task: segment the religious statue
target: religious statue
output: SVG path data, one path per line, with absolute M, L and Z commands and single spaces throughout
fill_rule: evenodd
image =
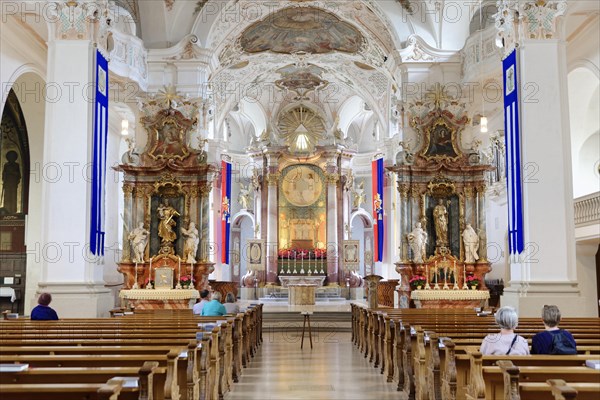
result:
M 253 169 L 253 173 L 251 178 L 251 182 L 252 186 L 255 191 L 259 191 L 261 186 L 259 172 L 258 168 L 254 168 L 256 169 Z
M 462 234 L 464 246 L 465 254 L 465 263 L 472 263 L 476 262 L 479 258 L 477 252 L 479 248 L 479 236 L 471 226 L 470 224 L 467 224 Z
M 190 222 L 187 229 L 181 227 L 181 233 L 184 239 L 184 243 L 183 256 L 184 262 L 192 264 L 196 262 L 195 257 L 198 248 L 199 240 L 199 233 L 194 222 Z
M 438 205 L 434 206 L 433 214 L 435 226 L 436 240 L 436 246 L 446 246 L 448 243 L 448 213 L 446 207 L 443 203 L 443 199 L 438 199 Z
M 347 191 L 351 191 L 353 190 L 354 182 L 354 176 L 351 170 L 348 170 L 346 176 L 346 180 L 344 184 L 344 190 Z
M 174 217 L 180 215 L 175 209 L 168 204 L 167 200 L 163 200 L 163 204 L 159 205 L 157 210 L 160 221 L 158 227 L 158 234 L 161 239 L 163 245 L 165 244 L 169 244 L 176 240 L 177 236 L 173 229 L 176 224 Z
M 144 228 L 144 223 L 140 222 L 137 228 L 133 229 L 130 233 L 128 237 L 133 253 L 133 263 L 144 263 L 144 257 L 145 249 L 147 245 L 149 236 L 149 231 Z
M 354 194 L 353 203 L 353 208 L 359 208 L 361 204 L 365 203 L 366 201 L 366 196 L 364 188 L 364 180 L 360 180 L 362 181 L 354 188 L 353 189 L 353 196 Z
M 413 262 L 418 263 L 423 263 L 426 258 L 426 246 L 428 238 L 428 235 L 426 231 L 422 229 L 422 226 L 420 222 L 417 222 L 412 232 L 407 235 L 407 239 L 413 253 Z
M 18 153 L 12 150 L 7 152 L 5 156 L 6 160 L 2 173 L 2 189 L 1 198 L 4 210 L 10 214 L 15 214 L 18 210 L 18 202 L 17 200 L 18 188 L 21 178 L 20 166 L 16 161 L 18 157 Z
M 248 209 L 248 207 L 250 200 L 250 184 L 246 185 L 240 184 L 240 192 L 238 196 L 238 202 L 241 206 L 241 209 Z

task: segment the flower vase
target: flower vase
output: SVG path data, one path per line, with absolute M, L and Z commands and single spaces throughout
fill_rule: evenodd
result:
M 419 284 L 416 288 L 417 290 L 421 290 L 422 288 L 421 284 L 420 286 Z
M 473 290 L 477 290 L 477 285 L 472 285 L 471 288 Z

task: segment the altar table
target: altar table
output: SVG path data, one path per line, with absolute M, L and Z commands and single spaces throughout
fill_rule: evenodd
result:
M 465 308 L 486 307 L 490 296 L 488 290 L 432 290 L 413 290 L 411 293 L 411 298 L 414 302 L 417 308 Z
M 121 306 L 125 308 L 129 308 L 133 306 L 138 309 L 187 309 L 192 307 L 195 302 L 195 299 L 199 298 L 199 291 L 194 289 L 132 289 L 128 290 L 121 290 L 119 294 L 121 301 Z
M 316 285 L 312 284 L 295 284 L 293 285 L 289 285 L 289 296 L 288 300 L 290 305 L 315 305 L 315 297 Z

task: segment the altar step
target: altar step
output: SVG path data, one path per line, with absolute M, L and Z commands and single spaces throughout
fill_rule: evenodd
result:
M 310 317 L 310 319 L 313 336 L 321 332 L 351 332 L 351 312 L 323 312 L 315 311 Z M 270 332 L 288 332 L 288 333 L 301 331 L 303 326 L 303 318 L 300 312 L 286 311 L 273 312 L 263 313 L 263 329 L 265 333 Z

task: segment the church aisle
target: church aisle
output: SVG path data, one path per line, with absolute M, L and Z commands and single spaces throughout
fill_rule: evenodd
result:
M 394 400 L 404 399 L 403 395 L 395 390 L 397 383 L 386 383 L 383 375 L 374 373 L 374 369 L 361 354 L 352 346 L 350 333 L 330 332 L 320 332 L 312 337 L 314 348 L 310 350 L 310 343 L 305 336 L 304 349 L 300 350 L 300 334 L 295 332 L 264 332 L 264 341 L 248 368 L 244 369 L 239 383 L 234 384 L 233 390 L 225 395 L 225 400 L 301 400 L 305 399 L 322 400 Z

